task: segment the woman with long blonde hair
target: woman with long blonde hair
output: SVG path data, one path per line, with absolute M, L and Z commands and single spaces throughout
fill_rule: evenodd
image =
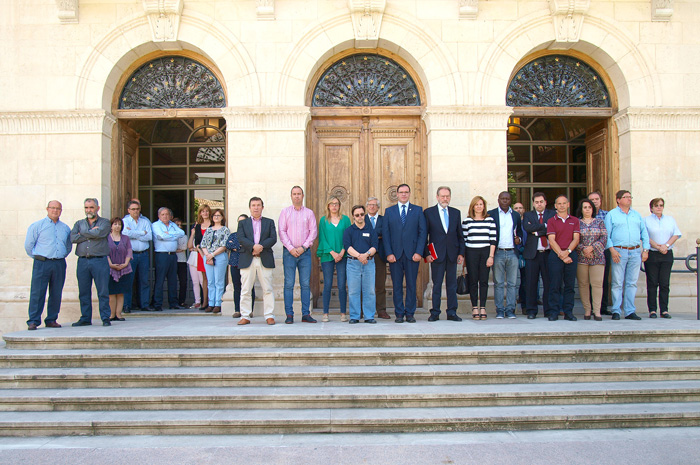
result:
M 329 308 L 334 272 L 337 276 L 338 293 L 340 302 L 341 321 L 347 321 L 346 259 L 346 251 L 343 246 L 343 233 L 351 224 L 349 217 L 340 213 L 341 203 L 337 197 L 330 197 L 326 205 L 326 215 L 319 220 L 319 241 L 317 251 L 317 255 L 320 259 L 324 279 L 323 300 L 323 322 L 329 321 Z

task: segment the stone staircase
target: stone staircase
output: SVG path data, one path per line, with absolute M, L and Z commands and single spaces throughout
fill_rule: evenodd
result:
M 236 328 L 230 318 L 222 329 L 220 319 L 173 319 L 176 323 L 148 327 L 122 326 L 118 331 L 92 327 L 5 334 L 6 347 L 0 349 L 0 436 L 259 434 L 530 430 L 544 429 L 700 426 L 700 331 L 693 323 L 666 328 L 632 322 L 574 323 L 569 326 L 517 320 L 519 325 L 439 322 L 432 324 L 423 321 L 411 326 L 390 324 L 349 326 L 338 322 L 318 325 Z

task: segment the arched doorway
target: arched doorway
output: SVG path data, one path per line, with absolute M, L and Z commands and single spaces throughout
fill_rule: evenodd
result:
M 529 209 L 532 194 L 537 191 L 545 192 L 551 205 L 556 195 L 565 194 L 571 199 L 572 210 L 591 190 L 600 190 L 609 207 L 614 192 L 619 184 L 616 153 L 613 135 L 615 128 L 611 118 L 615 102 L 614 94 L 609 90 L 602 70 L 595 68 L 583 57 L 550 53 L 526 60 L 515 72 L 508 88 L 506 102 L 515 109 L 508 126 L 508 185 L 515 198 Z
M 424 206 L 427 199 L 427 149 L 425 127 L 421 119 L 423 96 L 419 82 L 404 61 L 393 54 L 379 50 L 369 52 L 352 50 L 332 59 L 318 71 L 307 99 L 312 117 L 307 129 L 307 198 L 318 219 L 324 215 L 326 200 L 331 196 L 340 197 L 342 204 L 342 213 L 348 215 L 353 204 L 365 204 L 369 196 L 380 199 L 380 213 L 397 202 L 396 189 L 401 182 L 409 184 L 412 190 L 411 201 Z M 320 303 L 321 276 L 319 263 L 316 259 L 312 275 L 313 306 L 318 307 Z M 418 305 L 422 307 L 422 295 L 427 282 L 427 273 L 423 268 L 419 274 L 418 291 Z M 391 295 L 391 284 L 387 283 L 387 300 Z M 334 291 L 334 301 L 338 294 Z
M 226 98 L 221 81 L 213 65 L 201 58 L 184 55 L 161 54 L 149 55 L 133 65 L 120 81 L 113 105 L 113 112 L 118 119 L 113 139 L 111 175 L 111 211 L 114 216 L 126 215 L 126 201 L 138 197 L 142 204 L 142 213 L 152 221 L 157 220 L 157 209 L 168 206 L 182 222 L 188 234 L 188 225 L 195 223 L 197 207 L 205 203 L 217 208 L 226 208 L 226 134 L 225 119 L 221 117 L 221 108 L 226 107 Z

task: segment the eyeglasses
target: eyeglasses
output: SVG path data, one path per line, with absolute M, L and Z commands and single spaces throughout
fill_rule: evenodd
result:
M 664 204 L 656 204 L 658 205 L 654 205 L 654 207 L 659 207 L 664 208 Z
M 214 216 L 213 214 L 213 217 L 217 217 L 221 218 L 223 216 L 219 214 L 215 214 Z
M 633 198 L 632 196 L 628 195 L 624 195 L 620 198 L 624 199 L 628 199 L 632 200 Z
M 365 216 L 364 215 L 364 213 L 359 213 L 361 214 L 354 214 L 353 216 L 357 218 Z

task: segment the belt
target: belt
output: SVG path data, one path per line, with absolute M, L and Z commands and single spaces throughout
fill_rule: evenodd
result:
M 498 248 L 498 250 L 509 251 L 511 251 L 515 249 L 513 248 Z
M 354 257 L 348 255 L 348 259 L 351 260 L 358 260 L 358 258 Z M 371 256 L 367 258 L 369 259 L 367 260 L 370 260 L 375 259 L 373 258 L 375 257 Z
M 155 252 L 156 254 L 160 254 L 175 255 L 178 253 L 176 252 Z
M 97 256 L 91 255 L 93 256 L 82 256 L 78 258 L 93 259 L 99 258 L 103 258 L 106 256 Z
M 626 250 L 634 250 L 641 247 L 639 244 L 633 247 L 619 246 L 615 246 L 615 248 L 618 248 Z
M 537 250 L 538 253 L 542 253 L 549 252 L 550 249 L 546 249 L 542 250 Z
M 148 249 L 141 251 L 133 251 L 133 254 L 138 254 L 147 253 L 148 251 Z
M 65 259 L 63 258 L 49 258 L 42 256 L 38 255 L 34 255 L 34 259 L 40 261 L 61 261 Z

